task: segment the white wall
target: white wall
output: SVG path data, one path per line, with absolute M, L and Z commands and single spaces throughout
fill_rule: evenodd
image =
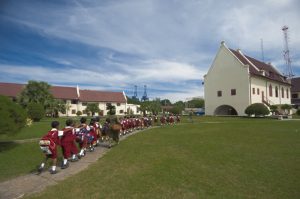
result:
M 251 103 L 262 103 L 262 90 L 264 93 L 265 99 L 270 105 L 287 104 L 291 104 L 291 99 L 290 86 L 286 85 L 287 84 L 282 84 L 278 82 L 272 81 L 258 77 L 254 76 L 252 77 L 251 78 Z M 272 96 L 269 95 L 269 88 L 270 84 L 272 87 Z M 276 98 L 276 94 L 275 90 L 276 86 L 278 89 L 278 95 Z M 255 94 L 253 94 L 253 88 L 255 88 Z M 260 91 L 259 94 L 257 93 L 257 89 L 261 90 Z M 283 96 L 282 93 L 282 87 L 283 89 Z M 287 94 L 288 91 L 288 96 Z
M 248 70 L 249 66 L 244 66 L 229 50 L 222 42 L 220 48 L 216 56 L 210 69 L 205 77 L 205 81 L 204 85 L 205 89 L 205 115 L 214 115 L 215 109 L 222 105 L 228 105 L 233 107 L 237 111 L 238 115 L 245 115 L 244 112 L 245 108 L 249 105 L 250 101 L 249 90 L 250 90 Z M 236 96 L 231 96 L 231 89 L 236 89 Z M 217 94 L 218 91 L 222 91 L 222 97 L 218 97 Z

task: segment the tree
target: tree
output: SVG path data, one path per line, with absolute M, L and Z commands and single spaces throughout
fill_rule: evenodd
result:
M 145 101 L 141 103 L 140 107 L 140 111 L 142 111 L 144 116 L 145 116 L 147 111 L 150 111 L 150 101 Z
M 62 100 L 56 99 L 52 99 L 48 104 L 46 111 L 47 115 L 51 115 L 51 117 L 58 117 L 59 115 L 59 113 L 61 113 L 65 114 L 66 112 L 66 105 Z
M 23 106 L 25 107 L 30 103 L 37 103 L 43 105 L 44 108 L 46 108 L 53 99 L 53 97 L 51 93 L 50 92 L 50 86 L 49 84 L 45 82 L 41 82 L 30 80 L 26 86 L 23 90 L 18 98 L 19 103 Z
M 43 105 L 38 103 L 30 103 L 27 105 L 27 109 L 28 115 L 32 120 L 36 122 L 41 120 L 44 116 L 45 115 L 45 111 Z
M 148 106 L 149 111 L 153 113 L 151 114 L 158 114 L 161 110 L 161 104 L 159 100 L 153 100 L 152 102 L 151 100 Z
M 0 96 L 0 118 L 1 116 L 0 125 L 0 134 L 10 134 L 18 132 L 18 131 L 26 125 L 26 119 L 27 117 L 26 110 L 24 109 L 19 105 L 13 102 L 12 100 L 5 96 Z
M 204 99 L 193 99 L 187 102 L 188 104 L 188 108 L 204 108 Z
M 162 101 L 160 102 L 162 106 L 171 106 L 172 104 L 170 100 L 168 99 L 162 99 L 164 100 L 160 100 Z
M 174 102 L 174 106 L 171 110 L 172 113 L 177 114 L 181 114 L 185 107 L 185 105 L 183 101 L 179 101 L 175 103 Z
M 260 103 L 255 103 L 250 105 L 245 109 L 245 113 L 249 116 L 253 115 L 258 116 L 264 116 L 269 114 L 270 112 L 269 110 L 264 104 Z
M 112 103 L 107 103 L 106 109 L 109 110 L 108 113 L 108 115 L 115 115 L 116 113 L 116 107 L 111 104 Z
M 270 109 L 273 114 L 276 113 L 278 108 L 277 105 L 272 105 L 269 107 Z
M 81 111 L 77 111 L 76 114 L 77 116 L 81 116 L 82 114 L 82 112 Z
M 88 103 L 86 109 L 85 109 L 87 113 L 91 113 L 92 115 L 93 116 L 94 116 L 96 112 L 100 112 L 99 105 L 98 103 Z
M 127 103 L 130 104 L 140 104 L 141 103 L 138 99 L 134 99 L 127 96 L 126 95 L 127 99 Z
M 183 109 L 179 106 L 173 106 L 170 110 L 170 112 L 177 115 L 177 114 L 181 114 L 181 113 Z
M 281 107 L 282 110 L 284 110 L 285 114 L 289 114 L 289 113 L 292 108 L 292 106 L 288 104 L 283 104 Z

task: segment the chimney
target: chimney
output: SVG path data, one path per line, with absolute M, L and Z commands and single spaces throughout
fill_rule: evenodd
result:
M 76 89 L 78 98 L 80 98 L 79 86 L 77 84 L 77 88 Z

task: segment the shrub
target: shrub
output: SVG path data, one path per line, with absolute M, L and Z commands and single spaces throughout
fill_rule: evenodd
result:
M 260 116 L 264 116 L 269 114 L 270 112 L 269 110 L 264 104 L 260 103 L 255 103 L 250 105 L 245 109 L 245 113 L 249 116 L 251 115 Z
M 41 104 L 35 103 L 32 103 L 28 104 L 27 108 L 28 110 L 28 114 L 31 119 L 36 122 L 41 120 L 44 116 L 45 115 L 45 111 L 43 105 Z
M 271 105 L 270 108 L 271 112 L 274 113 L 278 112 L 278 106 L 276 105 Z
M 299 108 L 296 112 L 296 114 L 300 116 L 300 110 Z
M 19 130 L 26 125 L 26 121 L 27 115 L 25 110 L 19 105 L 15 103 L 10 99 L 9 98 L 4 96 L 0 96 L 0 118 L 1 116 L 0 123 L 0 134 L 16 133 Z
M 289 114 L 289 113 L 292 108 L 292 106 L 288 104 L 283 104 L 281 107 L 281 108 L 284 112 L 284 114 Z
M 81 116 L 82 114 L 82 112 L 81 111 L 77 111 L 76 114 L 77 116 Z

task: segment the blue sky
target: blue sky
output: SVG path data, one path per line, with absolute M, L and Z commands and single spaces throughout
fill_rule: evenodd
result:
M 132 96 L 134 85 L 138 85 L 138 97 L 143 95 L 143 85 L 147 85 L 149 98 L 167 98 L 172 101 L 185 100 L 190 97 L 203 96 L 203 90 L 202 81 L 214 58 L 222 40 L 226 42 L 227 46 L 234 49 L 240 48 L 245 54 L 261 60 L 261 39 L 263 39 L 265 61 L 270 62 L 284 73 L 285 67 L 282 53 L 284 44 L 281 28 L 284 24 L 289 26 L 289 45 L 291 53 L 293 70 L 296 75 L 300 76 L 300 2 L 296 0 L 268 0 L 240 1 L 230 0 L 225 1 L 203 0 L 89 0 L 55 0 L 51 1 L 35 0 L 1 0 L 0 5 L 0 81 L 25 83 L 29 80 L 45 81 L 53 85 L 78 86 L 88 89 L 119 91 L 125 91 L 127 95 Z

